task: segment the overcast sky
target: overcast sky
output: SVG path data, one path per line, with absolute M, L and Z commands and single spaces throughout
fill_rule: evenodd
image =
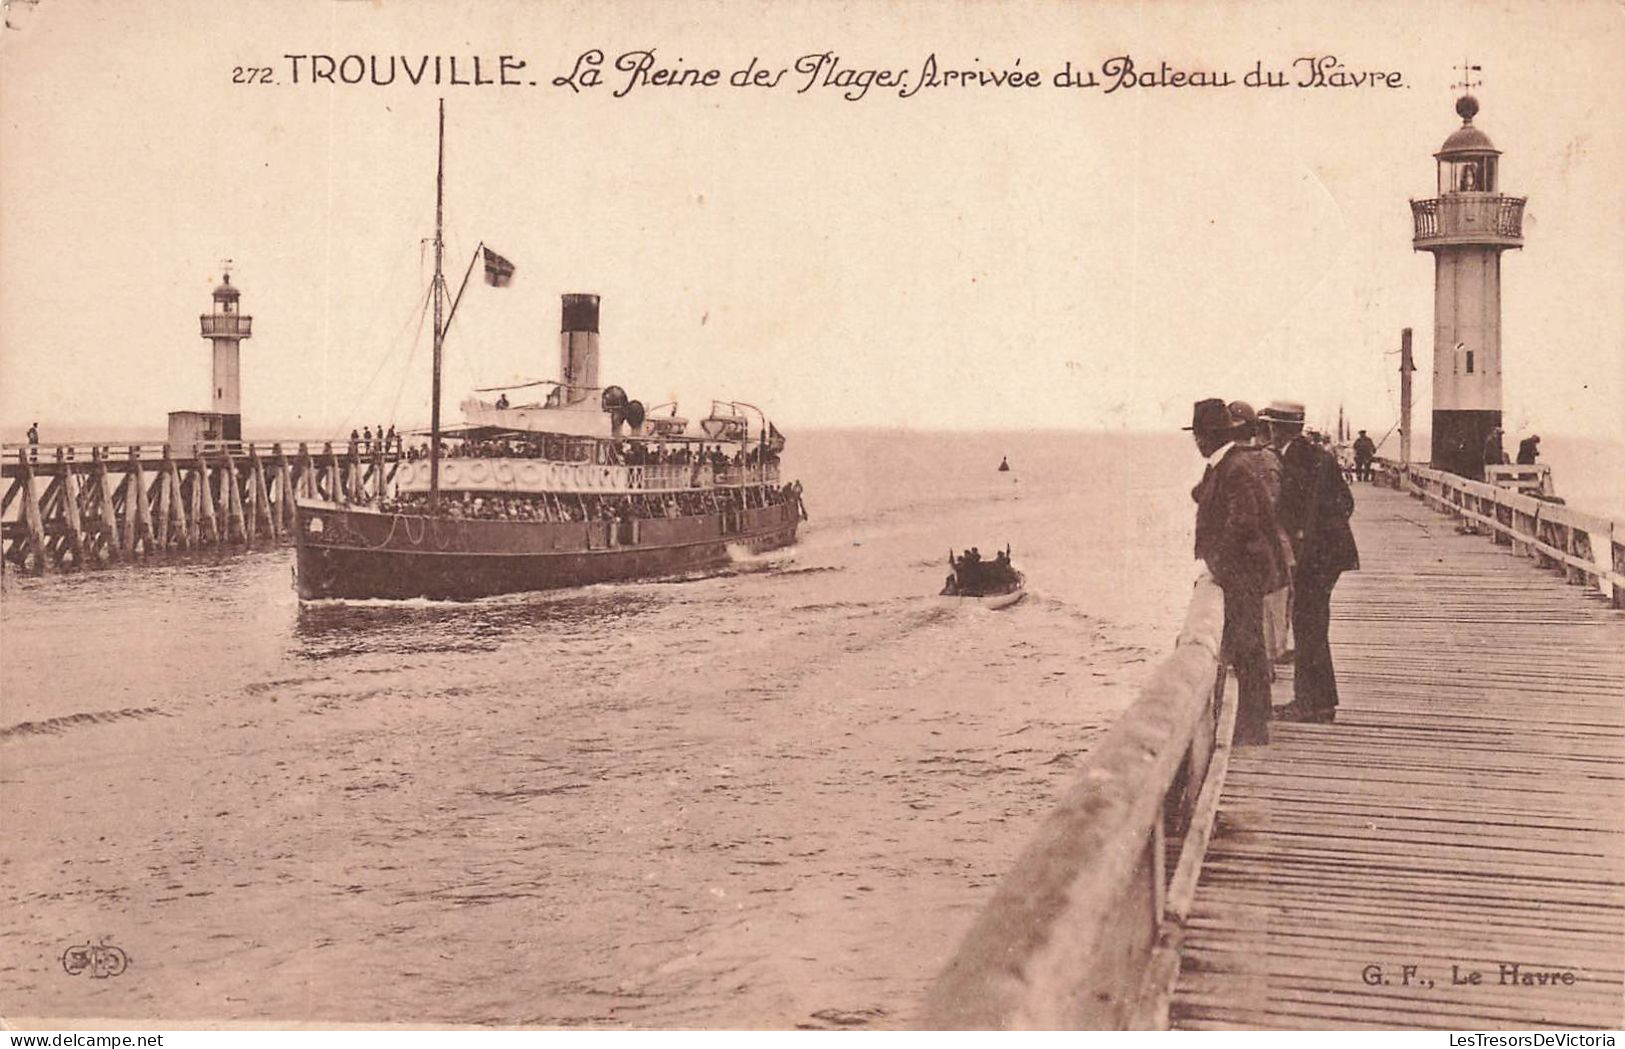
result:
M 247 435 L 426 420 L 429 332 L 415 338 L 433 223 L 436 98 L 447 97 L 448 275 L 455 285 L 481 239 L 517 265 L 510 289 L 471 285 L 448 341 L 447 411 L 474 385 L 556 376 L 559 292 L 602 294 L 603 379 L 652 404 L 678 395 L 694 417 L 714 395 L 759 403 L 786 426 L 1174 428 L 1199 396 L 1302 399 L 1325 422 L 1344 404 L 1355 424 L 1382 433 L 1396 421 L 1399 329 L 1416 329 L 1419 425 L 1426 426 L 1432 346 L 1432 256 L 1412 253 L 1408 198 L 1434 196 L 1434 152 L 1457 125 L 1452 86 L 1464 57 L 1483 66 L 1479 125 L 1502 151 L 1502 189 L 1529 196 L 1525 249 L 1503 258 L 1505 389 L 1508 426 L 1625 439 L 1625 15 L 1619 4 L 856 4 L 284 2 L 96 4 L 49 0 L 11 5 L 0 41 L 0 425 L 10 441 L 34 418 L 108 429 L 161 425 L 166 411 L 208 407 L 209 353 L 196 324 L 227 256 L 256 328 L 242 355 Z M 829 49 L 847 66 L 919 70 L 932 51 L 943 66 L 1040 70 L 1041 89 L 874 89 L 856 103 L 791 71 L 776 88 L 637 88 L 616 99 L 624 73 L 580 94 L 550 84 L 589 49 L 654 49 L 662 64 L 735 71 L 752 59 L 772 70 Z M 1301 79 L 1300 55 L 1335 55 L 1352 70 L 1400 71 L 1405 87 L 1055 89 L 1053 75 L 1123 56 L 1194 72 L 1267 68 Z M 525 60 L 518 87 L 292 84 L 288 54 L 454 56 L 494 77 L 500 54 Z M 237 66 L 271 66 L 275 84 L 233 85 Z

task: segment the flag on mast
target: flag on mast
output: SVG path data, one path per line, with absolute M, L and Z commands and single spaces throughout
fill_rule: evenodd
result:
M 483 256 L 486 282 L 494 287 L 507 287 L 511 282 L 515 269 L 514 265 L 507 259 L 488 248 L 483 248 Z

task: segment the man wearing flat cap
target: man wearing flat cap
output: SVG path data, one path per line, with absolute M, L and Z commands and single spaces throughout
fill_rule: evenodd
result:
M 1190 431 L 1209 466 L 1192 494 L 1197 504 L 1195 553 L 1224 593 L 1224 624 L 1221 655 L 1236 675 L 1238 695 L 1235 744 L 1252 745 L 1268 743 L 1270 710 L 1269 669 L 1263 633 L 1263 596 L 1286 585 L 1287 573 L 1270 499 L 1258 467 L 1249 458 L 1267 453 L 1245 442 L 1251 428 L 1234 414 L 1222 398 L 1196 401 Z
M 1293 547 L 1295 566 L 1293 570 L 1292 625 L 1295 648 L 1294 671 L 1294 700 L 1282 712 L 1282 719 L 1329 724 L 1335 718 L 1338 696 L 1329 642 L 1330 598 L 1341 572 L 1359 569 L 1358 550 L 1348 522 L 1355 504 L 1338 462 L 1331 453 L 1303 438 L 1304 407 L 1293 402 L 1275 401 L 1259 415 L 1269 422 L 1274 445 L 1282 454 L 1282 481 L 1279 514 Z

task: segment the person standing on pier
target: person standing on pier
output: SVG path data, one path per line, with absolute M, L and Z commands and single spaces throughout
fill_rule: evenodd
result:
M 1368 482 L 1372 482 L 1372 475 L 1371 466 L 1376 454 L 1376 446 L 1365 430 L 1360 430 L 1352 448 L 1355 462 L 1357 480 Z
M 1254 470 L 1265 490 L 1275 527 L 1274 534 L 1286 577 L 1278 588 L 1265 594 L 1263 601 L 1263 629 L 1266 653 L 1270 664 L 1270 679 L 1275 680 L 1274 664 L 1290 659 L 1290 577 L 1294 562 L 1290 540 L 1280 522 L 1279 511 L 1282 466 L 1279 454 L 1269 443 L 1267 435 L 1251 405 L 1246 402 L 1234 401 L 1227 408 L 1240 427 L 1238 443 L 1258 450 L 1258 454 L 1245 457 L 1242 461 Z
M 1267 453 L 1239 442 L 1249 437 L 1245 423 L 1234 416 L 1223 399 L 1213 398 L 1196 402 L 1190 428 L 1199 452 L 1208 462 L 1202 480 L 1191 493 L 1197 504 L 1195 554 L 1224 593 L 1224 622 L 1220 656 L 1233 670 L 1237 680 L 1238 697 L 1235 744 L 1258 745 L 1269 742 L 1270 694 L 1269 669 L 1263 633 L 1264 595 L 1286 586 L 1287 574 L 1269 497 L 1252 457 Z
M 1329 645 L 1330 598 L 1341 572 L 1359 569 L 1358 550 L 1348 522 L 1354 508 L 1354 499 L 1332 454 L 1303 438 L 1304 406 L 1276 400 L 1260 415 L 1269 421 L 1274 445 L 1281 451 L 1283 468 L 1280 514 L 1294 551 L 1292 626 L 1295 641 L 1294 700 L 1281 711 L 1281 719 L 1329 724 L 1334 720 L 1338 699 L 1334 668 Z
M 1502 440 L 1504 432 L 1502 428 L 1496 426 L 1490 432 L 1485 441 L 1483 448 L 1483 466 L 1504 465 L 1508 461 L 1503 448 Z M 1480 479 L 1487 479 L 1488 475 L 1487 470 L 1480 474 Z
M 1537 435 L 1533 435 L 1520 441 L 1517 459 L 1517 465 L 1535 465 L 1538 461 L 1540 437 Z

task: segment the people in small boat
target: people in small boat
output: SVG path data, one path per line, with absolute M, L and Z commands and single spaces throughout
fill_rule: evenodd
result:
M 496 409 L 508 409 L 510 405 L 509 400 L 505 392 L 498 395 L 499 396 L 495 404 Z

